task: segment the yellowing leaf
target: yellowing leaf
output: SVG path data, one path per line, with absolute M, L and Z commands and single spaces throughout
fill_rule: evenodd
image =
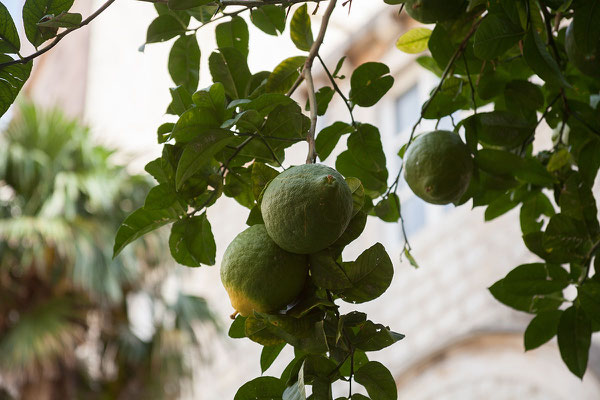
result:
M 396 47 L 400 50 L 406 53 L 413 54 L 419 53 L 427 49 L 429 39 L 432 33 L 431 29 L 425 28 L 414 28 L 404 34 L 398 39 L 396 43 Z

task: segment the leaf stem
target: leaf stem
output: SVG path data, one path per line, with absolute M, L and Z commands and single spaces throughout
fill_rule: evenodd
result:
M 356 123 L 353 115 L 353 111 L 349 101 L 343 93 L 337 84 L 332 74 L 331 74 L 324 61 L 318 54 L 317 57 L 319 60 L 335 90 L 343 100 L 349 112 L 353 126 L 356 127 Z
M 25 64 L 37 57 L 45 53 L 51 49 L 55 46 L 68 34 L 88 24 L 109 7 L 116 0 L 109 0 L 101 6 L 97 11 L 92 14 L 87 18 L 81 22 L 78 26 L 67 29 L 56 36 L 52 42 L 45 47 L 28 56 L 18 59 L 4 63 L 0 63 L 0 69 L 11 65 L 18 64 Z

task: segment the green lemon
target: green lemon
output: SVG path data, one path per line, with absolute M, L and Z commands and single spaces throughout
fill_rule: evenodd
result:
M 435 204 L 446 204 L 458 201 L 468 188 L 473 171 L 473 162 L 469 150 L 457 134 L 447 131 L 438 130 L 423 134 L 415 139 L 413 143 L 409 146 L 404 158 L 405 179 L 409 186 L 416 195 L 427 202 Z
M 262 216 L 268 233 L 275 243 L 284 249 L 293 253 L 308 254 L 319 251 L 331 245 L 342 235 L 352 216 L 353 203 L 351 190 L 341 174 L 329 167 L 319 164 L 307 164 L 293 167 L 280 174 L 269 183 L 264 192 L 261 205 Z
M 414 19 L 423 23 L 434 23 L 451 19 L 455 17 L 463 8 L 465 1 L 463 0 L 408 0 L 405 4 L 405 8 L 408 14 Z
M 253 311 L 271 313 L 282 309 L 296 299 L 302 290 L 308 275 L 308 261 L 306 256 L 287 252 L 276 245 L 268 235 L 263 224 L 254 225 L 237 235 L 227 248 L 222 261 L 220 273 L 222 282 L 229 296 L 232 306 L 243 316 L 251 315 Z
M 566 30 L 565 43 L 565 49 L 568 57 L 578 70 L 587 75 L 593 77 L 600 77 L 600 38 L 597 43 L 577 43 L 575 38 L 573 24 L 572 22 Z M 586 47 L 587 48 L 592 50 L 585 51 Z

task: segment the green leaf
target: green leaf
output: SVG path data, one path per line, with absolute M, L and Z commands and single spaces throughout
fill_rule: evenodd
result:
M 191 267 L 198 267 L 202 264 L 210 265 L 214 265 L 215 259 L 216 248 L 210 224 L 204 212 L 202 215 L 182 219 L 173 224 L 169 241 L 169 245 L 173 258 L 179 263 Z
M 169 9 L 174 10 L 186 10 L 197 7 L 202 6 L 214 2 L 214 0 L 168 0 L 168 5 Z
M 181 85 L 190 93 L 195 92 L 198 86 L 200 63 L 200 49 L 195 35 L 183 35 L 175 41 L 169 55 L 168 68 L 170 76 L 176 85 Z
M 286 388 L 283 394 L 282 400 L 306 400 L 305 386 L 304 381 L 304 364 L 302 363 L 298 371 L 296 381 L 291 385 Z
M 186 28 L 178 19 L 171 15 L 160 15 L 152 21 L 147 30 L 146 43 L 150 43 L 163 42 L 171 39 L 179 35 L 184 35 Z
M 452 76 L 445 79 L 440 89 L 435 97 L 429 99 L 423 106 L 423 117 L 427 119 L 439 119 L 445 116 L 450 115 L 461 108 L 465 108 L 469 103 L 470 99 L 467 95 L 467 89 L 468 83 L 461 78 L 453 77 Z
M 171 114 L 175 114 L 180 116 L 193 105 L 192 97 L 188 91 L 182 86 L 178 86 L 174 88 L 170 88 L 170 92 L 172 99 L 172 101 L 168 108 L 167 112 Z
M 412 54 L 416 54 L 427 50 L 428 42 L 432 32 L 429 28 L 420 27 L 418 28 L 414 28 L 410 30 L 401 36 L 396 42 L 396 47 L 400 50 L 406 53 Z
M 227 103 L 224 86 L 218 82 L 207 88 L 197 91 L 192 96 L 193 103 L 197 105 L 199 109 L 204 109 L 208 110 L 216 116 L 217 120 L 222 123 L 229 116 L 230 112 L 226 109 Z
M 561 357 L 571 372 L 582 379 L 587 367 L 590 344 L 592 331 L 590 322 L 583 310 L 575 306 L 571 306 L 563 312 L 558 325 L 557 336 Z
M 359 332 L 355 335 L 351 335 L 350 340 L 355 347 L 366 352 L 371 351 L 378 351 L 390 346 L 402 339 L 406 336 L 392 331 L 388 328 L 381 324 L 376 324 L 369 320 L 357 326 Z
M 365 211 L 359 210 L 356 215 L 353 216 L 344 232 L 336 241 L 331 247 L 334 248 L 342 248 L 355 240 L 361 235 L 365 228 L 368 215 Z
M 519 27 L 512 24 L 510 20 L 501 16 L 493 14 L 488 14 L 483 20 L 475 33 L 473 46 L 475 55 L 482 60 L 489 60 L 497 58 L 502 55 L 519 41 L 524 36 L 524 31 Z
M 177 221 L 180 214 L 171 209 L 151 210 L 140 208 L 127 217 L 118 229 L 113 250 L 113 258 L 117 256 L 127 245 L 142 236 L 164 225 Z
M 251 78 L 251 74 L 246 61 L 246 57 L 235 48 L 231 47 L 219 48 L 219 52 L 213 52 L 209 58 L 209 69 L 214 82 L 218 82 L 222 83 L 228 96 L 233 99 L 241 99 L 246 97 L 248 85 Z
M 259 205 L 255 205 L 250 211 L 249 215 L 246 221 L 247 226 L 252 226 L 258 224 L 264 224 L 264 222 Z
M 236 393 L 233 400 L 281 400 L 284 392 L 286 388 L 284 382 L 274 377 L 264 376 L 252 380 L 241 386 Z
M 190 143 L 185 146 L 177 167 L 175 181 L 177 191 L 181 188 L 187 179 L 194 175 L 198 171 L 219 151 L 232 141 L 234 137 L 229 131 L 215 129 L 204 133 L 198 138 L 194 142 Z
M 489 289 L 490 293 L 500 302 L 514 309 L 530 313 L 538 313 L 541 311 L 556 310 L 562 303 L 562 301 L 551 296 L 537 295 L 520 295 L 507 291 L 504 287 L 504 279 L 501 279 L 492 285 Z
M 504 101 L 508 110 L 526 119 L 531 118 L 535 115 L 535 111 L 543 107 L 544 105 L 544 94 L 539 86 L 524 80 L 512 80 L 505 85 L 504 92 Z
M 548 51 L 542 39 L 535 29 L 530 28 L 526 35 L 523 45 L 523 55 L 525 60 L 530 67 L 540 78 L 549 83 L 558 86 L 569 88 L 571 87 L 562 74 L 560 68 L 557 63 L 552 57 Z
M 572 158 L 570 152 L 565 148 L 561 148 L 551 155 L 547 165 L 547 170 L 550 172 L 554 172 L 558 171 L 564 167 L 570 165 Z
M 331 153 L 336 146 L 342 136 L 345 134 L 351 133 L 353 130 L 352 126 L 346 123 L 338 121 L 329 126 L 322 129 L 316 137 L 315 142 L 316 151 L 321 161 L 325 160 Z
M 543 237 L 543 248 L 555 257 L 563 262 L 583 261 L 586 257 L 587 253 L 591 247 L 591 242 L 587 234 L 583 223 L 568 216 L 563 214 L 556 214 L 551 218 Z
M 534 349 L 544 344 L 554 337 L 557 333 L 558 324 L 563 312 L 562 310 L 554 310 L 550 311 L 545 311 L 540 313 L 531 320 L 524 334 L 524 345 L 526 351 Z
M 390 193 L 390 195 L 379 202 L 375 207 L 375 214 L 382 220 L 386 222 L 391 222 L 396 223 L 400 218 L 400 202 L 398 196 L 394 193 Z
M 521 229 L 524 235 L 534 232 L 539 232 L 544 222 L 538 220 L 543 215 L 550 217 L 555 214 L 554 208 L 547 196 L 540 192 L 539 191 L 536 195 L 524 202 L 520 212 L 520 219 Z
M 511 192 L 502 195 L 497 197 L 491 201 L 486 209 L 485 213 L 484 218 L 486 222 L 494 219 L 504 214 L 512 209 L 517 206 L 520 202 L 513 200 Z
M 377 197 L 377 195 L 385 192 L 387 188 L 387 180 L 388 174 L 387 170 L 377 171 L 370 171 L 362 167 L 350 151 L 345 151 L 336 158 L 336 168 L 340 173 L 346 177 L 356 177 L 361 181 L 365 189 L 365 192 L 370 195 L 369 191 L 375 195 L 370 197 Z
M 530 264 L 524 264 L 517 267 L 507 274 L 503 281 L 503 288 L 508 292 L 519 295 L 537 295 L 550 294 L 561 291 L 568 286 L 570 282 L 568 272 L 558 265 L 553 264 L 535 263 Z
M 149 192 L 146 198 L 144 206 L 145 210 L 156 210 L 167 209 L 173 206 L 178 202 L 177 194 L 172 187 L 168 184 L 160 184 L 160 185 L 153 187 Z
M 49 28 L 72 28 L 79 27 L 82 21 L 82 15 L 78 13 L 71 13 L 63 12 L 55 16 L 48 18 L 44 18 L 39 22 L 37 23 L 38 27 Z
M 560 193 L 559 204 L 561 209 L 561 213 L 584 223 L 587 232 L 590 237 L 596 237 L 600 231 L 600 226 L 597 219 L 597 208 L 595 199 L 591 187 L 584 182 L 579 174 L 573 173 L 566 181 Z
M 249 36 L 248 27 L 244 19 L 238 16 L 234 16 L 230 21 L 217 25 L 215 32 L 217 44 L 218 48 L 223 48 L 230 47 L 235 48 L 246 58 L 248 57 L 249 47 L 248 49 Z
M 29 77 L 33 64 L 32 60 L 26 64 L 16 64 L 0 68 L 0 116 L 2 116 L 14 102 L 22 87 Z M 0 63 L 8 62 L 13 60 L 12 58 L 4 54 L 0 54 Z
M 292 86 L 298 77 L 306 59 L 306 56 L 294 56 L 286 59 L 276 66 L 272 73 L 269 76 L 266 83 L 266 91 L 272 93 L 280 93 L 285 94 Z
M 309 51 L 313 43 L 313 37 L 310 18 L 307 12 L 307 5 L 304 4 L 295 11 L 290 23 L 290 35 L 293 42 L 299 50 Z
M 342 299 L 348 302 L 355 303 L 361 303 L 372 300 L 378 297 L 386 291 L 390 284 L 394 273 L 392 263 L 383 245 L 378 243 L 366 250 L 353 262 L 347 262 L 342 265 L 345 272 L 352 284 L 352 287 L 344 290 L 341 294 Z
M 183 113 L 175 125 L 172 132 L 172 137 L 175 138 L 178 143 L 186 143 L 196 139 L 203 140 L 211 138 L 211 132 L 216 132 L 220 133 L 229 132 L 224 130 L 219 130 L 220 123 L 215 114 L 212 110 L 208 108 L 192 107 Z
M 261 353 L 260 359 L 261 373 L 263 373 L 269 368 L 286 345 L 284 342 L 280 344 L 271 346 L 264 346 Z
M 271 331 L 271 325 L 266 321 L 262 319 L 258 319 L 256 315 L 252 315 L 245 319 L 245 336 L 251 340 L 264 346 L 270 346 L 280 344 L 285 341 Z
M 472 129 L 475 131 L 478 141 L 486 145 L 509 149 L 515 148 L 520 145 L 529 137 L 534 133 L 534 126 L 528 121 L 516 114 L 511 113 L 507 111 L 493 111 L 491 112 L 479 113 L 470 117 L 465 120 L 465 127 L 467 130 Z
M 363 207 L 365 203 L 365 190 L 360 179 L 352 177 L 347 177 L 349 178 L 345 178 L 346 182 L 352 193 L 352 216 L 355 216 Z
M 348 149 L 359 166 L 367 170 L 384 174 L 387 180 L 386 158 L 381 141 L 381 137 L 378 129 L 374 126 L 367 124 L 360 124 L 353 133 L 351 133 L 348 139 L 347 144 Z
M 582 285 L 578 287 L 578 299 L 581 307 L 590 320 L 600 323 L 600 283 L 596 281 L 591 280 L 587 280 Z
M 276 177 L 279 173 L 278 171 L 264 164 L 265 163 L 255 162 L 252 167 L 252 174 L 251 176 L 253 193 L 255 198 L 258 199 L 260 195 L 269 182 Z
M 351 82 L 350 101 L 362 107 L 369 107 L 375 105 L 389 90 L 393 86 L 394 78 L 389 75 L 390 71 L 388 66 L 382 63 L 374 62 L 367 62 L 355 69 L 351 77 Z
M 56 28 L 44 28 L 37 25 L 45 16 L 52 15 L 57 15 L 69 10 L 73 4 L 74 0 L 26 0 L 23 9 L 23 22 L 26 35 L 28 39 L 36 48 L 47 40 L 55 36 L 56 32 Z
M 245 329 L 245 325 L 247 317 L 244 317 L 238 314 L 232 323 L 228 332 L 228 336 L 232 338 L 242 338 L 246 337 Z
M 372 400 L 397 400 L 397 388 L 393 376 L 384 365 L 376 361 L 371 361 L 360 367 L 355 373 L 354 379 L 358 383 L 364 386 Z
M 275 315 L 259 313 L 255 312 L 255 316 L 258 321 L 263 323 L 268 333 L 285 341 L 297 349 L 307 353 L 315 354 L 319 354 L 329 351 L 325 335 L 323 321 L 320 312 L 311 313 L 300 318 L 284 315 Z M 246 332 L 250 338 L 247 322 Z
M 0 3 L 0 53 L 10 53 L 15 54 L 19 52 L 20 48 L 20 42 L 17 29 L 12 19 L 8 10 L 4 4 Z
M 315 94 L 316 98 L 317 110 L 317 115 L 320 116 L 324 115 L 326 112 L 330 102 L 334 96 L 335 92 L 332 88 L 326 86 L 319 89 Z M 310 104 L 307 98 L 305 110 L 310 110 Z
M 319 252 L 309 255 L 309 262 L 312 281 L 319 287 L 330 290 L 337 291 L 352 287 L 352 283 L 350 281 L 343 268 L 336 261 L 329 249 L 326 249 Z
M 255 205 L 255 198 L 252 191 L 251 174 L 251 168 L 235 167 L 230 167 L 225 180 L 226 182 L 222 192 L 227 196 L 235 198 L 236 201 L 246 208 L 252 209 Z
M 285 27 L 286 12 L 282 7 L 274 5 L 263 5 L 265 6 L 258 7 L 252 10 L 250 16 L 251 22 L 257 27 L 264 32 L 271 35 L 275 35 L 284 31 Z

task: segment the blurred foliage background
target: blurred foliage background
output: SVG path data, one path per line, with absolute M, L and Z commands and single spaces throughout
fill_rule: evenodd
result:
M 166 265 L 169 251 L 160 233 L 145 236 L 112 260 L 112 246 L 115 232 L 128 213 L 142 205 L 151 184 L 146 177 L 130 174 L 122 167 L 111 162 L 112 150 L 93 143 L 89 129 L 77 121 L 66 118 L 59 110 L 43 111 L 28 102 L 18 106 L 13 119 L 0 135 L 0 399 L 20 398 L 25 399 L 174 399 L 189 387 L 193 366 L 202 356 L 202 331 L 218 327 L 204 299 L 183 293 L 172 284 L 177 269 Z M 142 318 L 144 328 L 137 328 L 133 320 Z M 147 304 L 143 311 L 135 304 Z

